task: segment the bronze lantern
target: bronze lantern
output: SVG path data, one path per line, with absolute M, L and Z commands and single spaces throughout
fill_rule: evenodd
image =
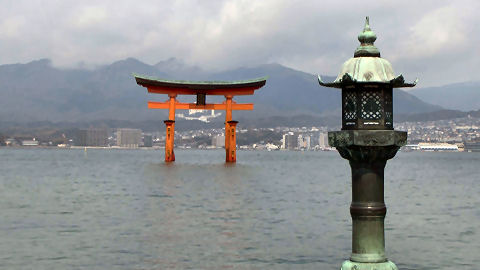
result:
M 380 57 L 380 52 L 373 44 L 376 39 L 375 33 L 370 29 L 368 16 L 363 31 L 358 37 L 360 45 L 356 50 L 353 57 L 345 62 L 339 75 L 332 83 L 324 83 L 319 75 L 318 80 L 321 86 L 342 88 L 342 130 L 328 132 L 329 144 L 337 149 L 342 158 L 349 160 L 352 176 L 352 202 L 350 208 L 350 212 L 352 219 L 352 252 L 349 260 L 345 261 L 342 266 L 342 270 L 397 270 L 395 264 L 387 259 L 385 254 L 384 221 L 387 212 L 384 200 L 384 171 L 387 161 L 395 156 L 400 147 L 406 144 L 407 132 L 393 130 L 393 88 L 415 86 L 417 81 L 406 84 L 402 75 L 395 77 L 390 62 Z

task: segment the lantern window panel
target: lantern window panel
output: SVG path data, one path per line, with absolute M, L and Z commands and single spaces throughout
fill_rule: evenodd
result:
M 374 91 L 371 90 L 367 91 L 362 91 L 361 94 L 361 118 L 368 120 L 378 120 L 382 118 L 383 106 L 381 96 L 381 91 L 376 90 Z
M 349 91 L 345 93 L 344 104 L 344 114 L 345 120 L 356 120 L 357 118 L 357 100 L 356 93 L 353 91 Z

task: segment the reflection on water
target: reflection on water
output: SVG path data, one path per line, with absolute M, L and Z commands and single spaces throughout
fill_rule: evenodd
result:
M 162 151 L 120 150 L 85 150 L 1 149 L 0 208 L 2 215 L 0 223 L 0 269 L 139 269 L 338 269 L 342 261 L 348 258 L 351 244 L 350 193 L 350 171 L 347 162 L 332 152 L 238 152 L 238 164 L 225 165 L 223 151 L 176 151 L 177 161 L 173 164 L 164 164 Z M 401 153 L 387 164 L 385 190 L 388 212 L 386 222 L 386 237 L 387 255 L 402 269 L 472 269 L 479 264 L 480 245 L 479 236 L 480 205 L 477 167 L 480 162 L 480 155 L 469 153 Z

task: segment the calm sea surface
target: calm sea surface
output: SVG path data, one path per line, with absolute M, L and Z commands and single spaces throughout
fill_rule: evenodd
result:
M 176 151 L 177 163 L 170 165 L 163 164 L 163 150 L 141 150 L 21 149 L 0 148 L 0 269 L 338 269 L 343 261 L 349 257 L 351 244 L 351 221 L 349 210 L 351 198 L 349 165 L 335 152 L 279 152 L 239 151 L 237 165 L 225 166 L 223 151 Z M 477 269 L 480 264 L 480 153 L 437 153 L 412 152 L 400 153 L 387 163 L 385 190 L 388 211 L 386 221 L 386 255 L 402 269 Z

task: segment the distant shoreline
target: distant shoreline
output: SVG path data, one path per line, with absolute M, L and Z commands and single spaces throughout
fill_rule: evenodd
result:
M 1 146 L 0 149 L 66 149 L 64 150 L 71 149 L 79 150 L 83 149 L 86 150 L 90 149 L 97 150 L 99 149 L 104 150 L 163 150 L 166 148 L 157 146 L 151 147 L 135 147 L 137 148 L 130 147 L 126 147 L 112 146 L 114 147 L 106 146 L 102 147 L 98 146 L 70 146 L 66 147 L 50 146 Z M 276 150 L 258 149 L 240 149 L 239 147 L 238 151 L 271 151 L 294 152 L 327 152 L 336 151 L 335 149 L 323 150 L 313 150 L 309 151 L 295 150 L 290 150 L 280 149 Z M 463 151 L 441 150 L 420 150 L 406 149 L 402 149 L 399 151 L 404 153 L 409 152 L 439 152 L 446 153 L 444 152 L 453 153 L 457 153 L 461 152 L 468 153 L 474 153 L 478 151 Z M 177 147 L 174 149 L 181 150 L 208 150 L 206 151 L 215 150 L 224 150 L 224 148 L 187 148 Z

